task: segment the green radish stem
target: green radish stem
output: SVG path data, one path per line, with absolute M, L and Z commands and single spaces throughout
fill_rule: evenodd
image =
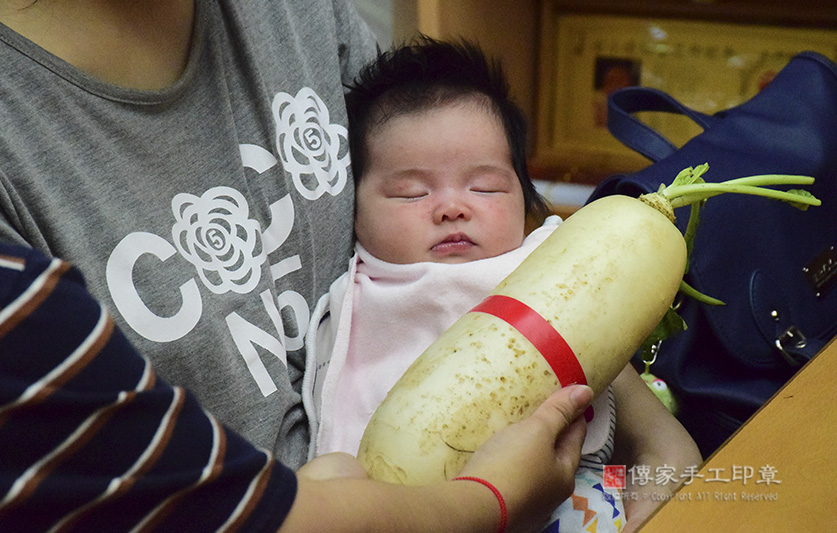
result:
M 708 198 L 726 193 L 757 195 L 787 202 L 803 210 L 810 206 L 819 206 L 822 202 L 807 191 L 795 189 L 786 191 L 764 188 L 771 185 L 808 185 L 814 182 L 814 178 L 807 176 L 772 174 L 751 176 L 733 179 L 718 183 L 706 183 L 701 177 L 709 168 L 708 163 L 694 167 L 688 167 L 679 173 L 670 186 L 661 185 L 657 192 L 641 195 L 640 200 L 656 209 L 675 222 L 674 209 L 690 205 L 690 218 L 684 236 L 687 246 L 687 253 L 691 254 L 694 238 L 699 220 L 700 210 Z
M 819 200 L 813 197 L 800 196 L 793 191 L 782 191 L 764 188 L 758 185 L 746 185 L 733 183 L 732 181 L 717 183 L 704 183 L 672 187 L 664 189 L 662 194 L 668 198 L 673 208 L 689 205 L 716 195 L 726 193 L 736 193 L 763 196 L 783 201 L 817 206 L 821 204 Z M 786 176 L 790 178 L 783 184 L 812 184 L 815 179 L 797 176 Z
M 708 169 L 708 163 L 694 168 L 689 167 L 680 172 L 670 186 L 661 185 L 657 192 L 643 195 L 642 200 L 652 205 L 657 203 L 660 196 L 674 209 L 689 205 L 694 205 L 716 195 L 727 193 L 745 194 L 762 196 L 788 202 L 802 208 L 821 205 L 821 201 L 805 191 L 799 190 L 784 191 L 764 188 L 771 185 L 809 185 L 814 182 L 814 178 L 807 176 L 773 174 L 752 176 L 733 179 L 718 183 L 707 183 L 701 177 Z
M 703 293 L 692 287 L 684 281 L 681 281 L 680 288 L 680 292 L 701 302 L 710 305 L 726 305 L 723 301 L 712 297 Z
M 764 188 L 775 185 L 811 185 L 815 178 L 807 176 L 775 174 L 759 175 L 733 179 L 718 183 L 706 183 L 701 177 L 709 168 L 708 163 L 696 167 L 688 167 L 677 175 L 671 185 L 660 185 L 658 191 L 640 196 L 641 201 L 653 207 L 675 222 L 674 209 L 690 205 L 690 217 L 683 235 L 687 249 L 687 258 L 691 256 L 696 232 L 700 218 L 700 211 L 708 198 L 726 193 L 757 195 L 787 202 L 803 211 L 809 206 L 820 206 L 821 201 L 805 190 L 792 189 L 787 191 Z M 687 328 L 673 307 L 642 346 L 643 358 L 647 364 L 653 348 L 669 336 Z M 701 302 L 710 305 L 725 305 L 722 301 L 702 293 L 688 285 L 685 281 L 681 281 L 680 292 Z M 684 275 L 688 272 L 688 258 Z

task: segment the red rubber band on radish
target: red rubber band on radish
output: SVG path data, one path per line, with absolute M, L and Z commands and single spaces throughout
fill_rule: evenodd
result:
M 562 386 L 566 386 L 570 384 L 587 384 L 586 377 L 580 364 L 572 349 L 560 334 L 550 323 L 534 310 L 527 305 L 512 297 L 501 295 L 490 295 L 470 311 L 480 312 L 492 315 L 508 323 L 530 341 L 541 354 L 554 372 Z

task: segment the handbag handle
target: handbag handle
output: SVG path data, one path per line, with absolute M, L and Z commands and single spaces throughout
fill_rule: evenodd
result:
M 691 109 L 664 92 L 653 88 L 636 86 L 620 89 L 611 94 L 608 99 L 607 125 L 610 132 L 620 142 L 654 162 L 664 159 L 676 151 L 677 147 L 664 136 L 635 117 L 633 113 L 648 111 L 669 113 L 682 115 L 691 119 L 702 128 L 706 130 L 716 121 L 716 117 Z

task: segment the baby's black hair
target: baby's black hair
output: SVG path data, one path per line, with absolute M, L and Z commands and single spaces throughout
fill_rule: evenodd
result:
M 527 123 L 524 114 L 511 97 L 508 83 L 499 62 L 489 59 L 477 45 L 466 40 L 454 43 L 436 40 L 425 36 L 420 36 L 412 42 L 384 51 L 379 50 L 377 59 L 367 65 L 347 88 L 346 100 L 349 120 L 349 138 L 353 172 L 356 182 L 362 179 L 367 163 L 367 141 L 369 134 L 392 118 L 469 99 L 482 103 L 501 120 L 510 149 L 512 164 L 522 187 L 526 213 L 538 217 L 547 216 L 549 209 L 543 197 L 536 191 L 528 172 L 526 154 Z

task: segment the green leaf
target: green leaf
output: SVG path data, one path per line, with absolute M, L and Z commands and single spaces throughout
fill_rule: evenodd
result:
M 791 189 L 785 192 L 789 194 L 796 196 L 808 198 L 816 198 L 813 194 L 806 190 L 798 189 Z M 808 210 L 806 209 L 811 205 L 807 203 L 795 202 L 787 199 L 787 203 L 794 207 L 803 211 Z
M 649 358 L 654 356 L 655 346 L 659 343 L 687 329 L 686 323 L 674 309 L 670 307 L 656 327 L 643 343 L 641 347 L 641 352 L 643 360 L 647 362 Z
M 688 167 L 682 170 L 674 179 L 670 186 L 675 186 L 688 185 L 700 183 L 704 183 L 702 176 L 709 168 L 708 162 L 696 167 Z

